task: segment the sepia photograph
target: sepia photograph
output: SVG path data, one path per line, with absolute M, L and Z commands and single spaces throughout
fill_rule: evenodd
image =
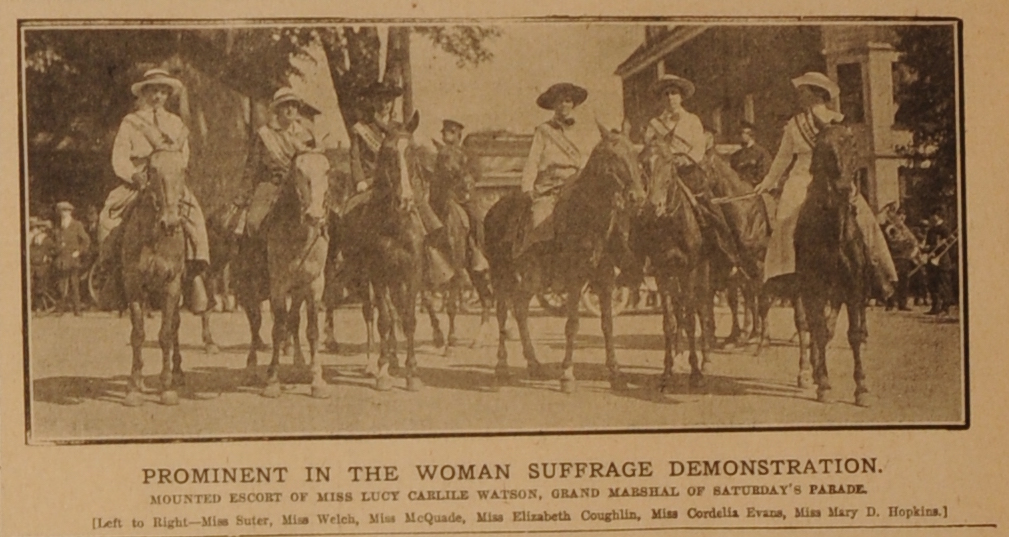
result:
M 637 19 L 317 20 L 20 20 L 18 24 L 25 429 L 28 444 L 244 439 L 329 439 L 635 432 L 863 429 L 961 429 L 969 427 L 965 172 L 961 27 L 957 19 Z

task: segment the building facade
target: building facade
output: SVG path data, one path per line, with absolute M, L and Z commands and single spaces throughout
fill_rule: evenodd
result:
M 864 171 L 862 190 L 871 205 L 878 210 L 888 203 L 902 201 L 901 160 L 896 149 L 910 140 L 908 134 L 895 127 L 894 85 L 901 71 L 894 45 L 897 36 L 893 26 L 838 24 L 834 25 L 813 25 L 705 26 L 701 25 L 647 26 L 641 46 L 616 69 L 623 82 L 624 112 L 632 127 L 632 137 L 640 137 L 649 118 L 658 113 L 661 103 L 647 91 L 652 82 L 667 72 L 690 79 L 698 87 L 695 96 L 685 103 L 715 134 L 718 144 L 736 144 L 742 120 L 753 123 L 760 143 L 775 153 L 784 124 L 798 109 L 790 79 L 808 71 L 823 71 L 840 86 L 841 92 L 833 106 L 843 114 L 855 130 Z

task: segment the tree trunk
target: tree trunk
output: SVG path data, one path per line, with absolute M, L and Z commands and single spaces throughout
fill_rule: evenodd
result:
M 379 79 L 379 58 L 380 42 L 377 27 L 362 27 L 356 30 L 350 27 L 344 27 L 340 29 L 346 41 L 345 48 L 329 42 L 323 43 L 329 65 L 334 88 L 337 94 L 340 108 L 348 134 L 353 125 L 363 117 L 363 102 L 360 98 L 362 89 Z
M 388 31 L 386 69 L 384 80 L 397 85 L 403 89 L 402 106 L 402 118 L 404 122 L 413 114 L 412 83 L 410 60 L 410 27 L 390 27 Z

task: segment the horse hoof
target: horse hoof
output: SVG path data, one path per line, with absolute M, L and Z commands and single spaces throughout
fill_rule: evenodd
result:
M 571 394 L 575 393 L 577 387 L 575 379 L 562 378 L 560 381 L 560 386 L 561 392 L 567 394 Z
M 123 405 L 129 407 L 138 407 L 143 405 L 145 401 L 140 391 L 131 391 L 124 397 Z
M 386 375 L 377 377 L 376 382 L 376 389 L 379 391 L 388 391 L 392 390 L 393 386 L 393 381 L 392 377 Z
M 327 341 L 325 344 L 325 348 L 327 352 L 335 353 L 339 352 L 339 344 L 335 341 Z
M 246 387 L 250 387 L 255 386 L 259 384 L 259 380 L 256 374 L 255 370 L 250 368 L 243 374 L 242 385 Z
M 212 343 L 205 344 L 205 354 L 211 355 L 215 355 L 219 353 L 220 349 L 216 344 Z
M 364 375 L 368 377 L 377 378 L 379 374 L 379 369 L 377 365 L 373 364 L 367 364 L 364 370 Z
M 457 346 L 458 344 L 458 338 L 455 336 L 449 336 L 447 340 L 447 345 L 450 347 Z
M 735 342 L 731 341 L 727 341 L 723 343 L 722 348 L 723 350 L 730 351 L 735 350 L 737 345 Z
M 689 382 L 690 387 L 693 388 L 698 389 L 706 387 L 707 383 L 706 379 L 703 375 L 698 373 L 699 374 L 691 374 Z
M 833 395 L 832 390 L 828 388 L 829 389 L 822 389 L 818 390 L 817 394 L 817 398 L 818 402 L 826 404 L 833 404 L 836 400 Z
M 280 397 L 282 392 L 281 387 L 279 382 L 272 382 L 268 383 L 261 393 L 262 396 L 268 398 L 275 399 Z
M 445 346 L 445 340 L 444 335 L 440 332 L 435 332 L 433 338 L 433 344 L 436 348 L 440 348 Z
M 161 404 L 167 406 L 175 406 L 179 404 L 179 397 L 178 393 L 174 390 L 167 390 L 161 393 Z
M 797 384 L 800 389 L 810 389 L 815 387 L 811 372 L 807 371 L 802 371 L 797 378 Z
M 186 385 L 186 376 L 181 372 L 173 373 L 173 377 L 172 384 L 174 386 L 182 387 Z
M 419 392 L 423 387 L 423 383 L 420 378 L 415 376 L 411 376 L 406 378 L 406 385 L 407 391 L 414 392 Z
M 855 396 L 855 402 L 856 406 L 867 408 L 872 407 L 875 401 L 875 397 L 870 393 L 866 391 L 860 392 L 856 391 Z
M 318 385 L 311 385 L 311 397 L 318 399 L 327 399 L 331 397 L 331 390 L 329 386 L 325 384 Z
M 675 381 L 672 375 L 664 375 L 660 380 L 659 386 L 659 390 L 662 394 L 669 395 L 675 393 Z
M 537 362 L 532 362 L 527 367 L 527 372 L 530 379 L 535 380 L 547 380 L 548 378 L 545 370 L 541 364 Z

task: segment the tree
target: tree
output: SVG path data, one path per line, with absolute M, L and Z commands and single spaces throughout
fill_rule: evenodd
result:
M 912 142 L 901 150 L 902 155 L 910 160 L 913 180 L 908 192 L 919 205 L 916 209 L 927 211 L 931 205 L 941 204 L 950 208 L 955 208 L 957 186 L 956 181 L 958 169 L 957 153 L 958 147 L 956 86 L 957 76 L 954 52 L 954 28 L 949 25 L 914 25 L 897 28 L 899 40 L 895 48 L 901 53 L 901 64 L 904 75 L 896 93 L 897 104 L 896 123 L 912 133 Z

